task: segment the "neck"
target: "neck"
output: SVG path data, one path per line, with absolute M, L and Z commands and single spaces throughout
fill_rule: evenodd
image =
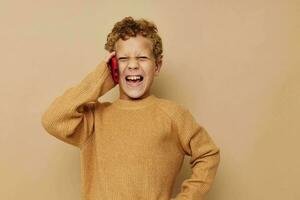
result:
M 142 97 L 136 98 L 129 98 L 123 99 L 125 98 L 120 98 L 114 101 L 113 104 L 114 105 L 120 108 L 129 109 L 134 109 L 146 107 L 153 104 L 155 102 L 156 98 L 154 95 L 150 94 L 147 95 Z

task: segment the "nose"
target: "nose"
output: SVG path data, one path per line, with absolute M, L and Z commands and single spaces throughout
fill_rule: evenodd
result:
M 139 67 L 139 65 L 136 59 L 128 59 L 130 60 L 128 64 L 128 69 L 138 69 Z

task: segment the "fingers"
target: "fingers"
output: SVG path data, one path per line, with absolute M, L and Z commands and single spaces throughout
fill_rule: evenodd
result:
M 113 52 L 109 52 L 105 57 L 104 60 L 107 64 L 111 58 L 115 55 L 116 55 L 116 52 L 115 51 L 111 51 Z

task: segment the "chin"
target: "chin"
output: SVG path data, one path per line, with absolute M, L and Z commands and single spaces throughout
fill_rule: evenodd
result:
M 145 79 L 144 81 L 141 86 L 142 87 L 133 88 L 129 87 L 126 83 L 126 81 L 122 81 L 120 86 L 122 91 L 123 95 L 128 97 L 130 99 L 137 99 L 143 97 L 147 92 L 147 82 Z
M 129 98 L 134 99 L 140 98 L 144 96 L 145 93 L 140 91 L 128 91 L 130 92 L 125 92 L 125 93 Z

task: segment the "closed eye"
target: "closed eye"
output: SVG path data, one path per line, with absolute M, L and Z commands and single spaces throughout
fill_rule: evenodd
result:
M 146 56 L 138 56 L 140 57 L 136 57 L 137 59 L 142 60 L 146 60 L 149 58 Z M 119 57 L 118 60 L 121 61 L 125 61 L 129 59 L 129 57 Z
M 120 57 L 119 60 L 127 60 L 129 58 L 125 57 Z
M 144 56 L 142 56 L 137 58 L 141 59 L 148 59 L 148 57 Z

